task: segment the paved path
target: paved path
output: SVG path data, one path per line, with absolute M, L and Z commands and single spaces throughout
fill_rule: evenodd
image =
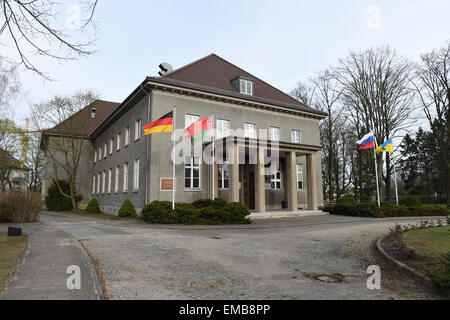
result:
M 397 222 L 412 223 L 418 220 L 413 218 L 393 219 L 376 219 L 335 216 L 322 216 L 256 221 L 251 225 L 239 226 L 205 226 L 201 227 L 149 225 L 138 221 L 120 221 L 62 214 L 42 214 L 43 221 L 73 234 L 97 260 L 105 282 L 106 294 L 112 299 L 438 299 L 430 290 L 387 264 L 373 249 L 374 241 Z M 375 264 L 381 266 L 382 290 L 369 290 L 366 285 L 368 275 L 366 271 L 368 266 Z M 339 274 L 346 280 L 341 283 L 325 283 L 312 279 L 313 274 Z
M 29 246 L 25 255 L 23 263 L 19 266 L 5 292 L 0 298 L 4 300 L 55 300 L 59 299 L 70 300 L 86 300 L 95 299 L 94 285 L 86 258 L 73 239 L 65 233 L 47 224 L 38 223 L 36 224 L 28 224 L 22 226 L 24 232 L 27 232 L 29 236 Z M 70 274 L 66 274 L 67 268 L 72 265 L 79 266 L 81 273 L 81 290 L 68 290 L 66 282 Z M 7 232 L 7 225 L 0 225 L 0 231 Z

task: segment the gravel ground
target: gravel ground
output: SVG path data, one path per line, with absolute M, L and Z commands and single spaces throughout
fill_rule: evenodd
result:
M 438 299 L 430 290 L 404 275 L 383 261 L 373 248 L 374 241 L 397 222 L 411 223 L 418 219 L 411 218 L 386 220 L 335 216 L 322 216 L 256 221 L 252 225 L 219 227 L 155 226 L 135 221 L 119 221 L 69 215 L 48 213 L 41 216 L 42 221 L 69 232 L 81 242 L 97 260 L 105 282 L 107 294 L 111 299 Z M 369 290 L 365 284 L 369 276 L 366 272 L 368 265 L 380 265 L 382 286 L 381 290 Z M 337 275 L 344 280 L 340 283 L 328 283 L 314 280 L 313 274 Z

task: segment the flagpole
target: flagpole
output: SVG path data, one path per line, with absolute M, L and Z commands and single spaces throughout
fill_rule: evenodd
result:
M 212 145 L 212 200 L 214 203 L 215 195 L 215 114 L 213 111 L 212 116 L 212 140 L 213 138 Z
M 172 158 L 173 164 L 172 172 L 173 176 L 172 185 L 172 210 L 176 209 L 175 208 L 175 164 L 176 148 L 175 150 L 176 144 L 175 134 L 176 122 L 176 106 L 174 106 L 173 111 L 173 122 L 172 126 L 173 146 L 173 154 Z
M 393 162 L 394 168 L 394 179 L 396 195 L 396 202 L 397 206 L 399 205 L 398 190 L 397 185 L 397 181 L 396 166 L 395 161 L 393 158 L 394 162 L 393 160 L 394 164 Z
M 378 176 L 377 167 L 376 154 L 375 149 L 378 148 L 377 141 L 375 136 L 375 132 L 373 132 L 374 141 L 375 143 L 375 147 L 373 148 L 374 158 L 375 167 L 376 181 L 377 193 L 377 197 L 378 207 L 380 207 L 380 200 L 379 185 Z

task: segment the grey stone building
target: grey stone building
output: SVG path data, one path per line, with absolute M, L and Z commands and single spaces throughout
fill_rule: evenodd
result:
M 218 130 L 215 137 L 216 163 L 212 165 L 206 162 L 201 151 L 211 146 L 211 138 L 207 137 L 192 149 L 186 137 L 178 136 L 176 156 L 184 160 L 176 164 L 175 197 L 177 201 L 190 202 L 196 199 L 210 197 L 214 194 L 229 201 L 240 201 L 253 210 L 260 212 L 273 209 L 317 209 L 322 202 L 321 168 L 319 122 L 328 115 L 303 104 L 265 82 L 216 55 L 212 54 L 159 77 L 148 77 L 109 115 L 88 135 L 92 150 L 85 155 L 91 158 L 84 165 L 83 181 L 89 181 L 89 191 L 83 183 L 83 193 L 96 198 L 106 212 L 115 214 L 125 199 L 131 200 L 137 209 L 154 200 L 171 200 L 172 193 L 166 184 L 172 178 L 172 135 L 168 133 L 159 133 L 143 136 L 142 127 L 176 108 L 175 129 L 186 129 L 192 122 L 215 113 L 214 127 Z M 268 142 L 263 138 L 267 134 Z M 269 154 L 271 161 L 266 161 Z M 271 157 L 276 153 L 278 158 Z
M 75 191 L 82 195 L 83 199 L 79 204 L 80 208 L 84 208 L 91 198 L 91 182 L 93 170 L 92 160 L 94 156 L 93 143 L 90 136 L 98 127 L 120 104 L 113 102 L 98 100 L 92 103 L 70 117 L 55 127 L 43 132 L 41 143 L 41 147 L 45 152 L 45 158 L 43 172 L 41 194 L 43 199 L 48 193 L 48 189 L 53 181 L 56 177 L 61 180 L 66 180 L 70 167 L 66 170 L 74 161 L 70 159 L 66 160 L 72 139 L 78 139 L 77 147 L 81 152 L 77 174 L 75 180 Z M 53 152 L 50 154 L 47 148 L 53 148 Z M 55 166 L 58 172 L 55 175 Z

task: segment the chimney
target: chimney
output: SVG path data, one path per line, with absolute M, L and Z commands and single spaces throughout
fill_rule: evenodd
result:
M 96 115 L 96 108 L 92 108 L 91 111 L 91 118 L 95 119 Z

